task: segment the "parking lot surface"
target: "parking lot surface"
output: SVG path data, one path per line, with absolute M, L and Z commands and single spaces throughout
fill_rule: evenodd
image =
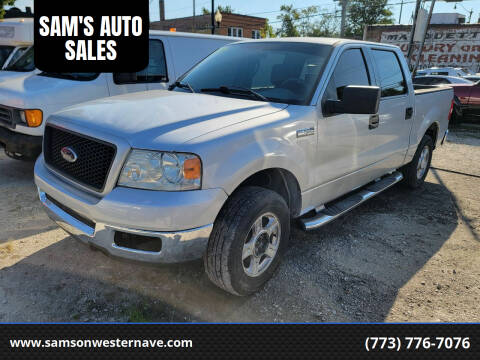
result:
M 0 159 L 0 322 L 152 321 L 259 322 L 306 322 L 459 321 L 480 321 L 478 306 L 480 297 L 480 133 L 473 130 L 457 130 L 445 145 L 435 151 L 431 170 L 422 189 L 411 191 L 399 184 L 332 223 L 314 232 L 306 233 L 295 226 L 287 255 L 274 277 L 263 290 L 253 296 L 241 298 L 232 296 L 215 287 L 206 277 L 201 261 L 167 266 L 152 266 L 111 258 L 78 242 L 49 220 L 41 208 L 33 181 L 33 164 L 8 159 L 1 150 Z

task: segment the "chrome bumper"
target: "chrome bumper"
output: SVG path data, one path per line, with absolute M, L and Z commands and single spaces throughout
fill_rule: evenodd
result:
M 49 217 L 70 234 L 83 242 L 104 250 L 111 255 L 138 261 L 153 263 L 172 263 L 186 261 L 201 258 L 206 248 L 214 224 L 211 224 L 193 229 L 175 232 L 164 232 L 146 231 L 115 226 L 100 223 L 96 223 L 94 228 L 84 223 L 63 210 L 47 198 L 46 193 L 38 189 L 40 199 Z M 154 252 L 139 250 L 117 246 L 114 241 L 115 231 L 151 237 L 158 237 L 162 242 L 161 252 Z

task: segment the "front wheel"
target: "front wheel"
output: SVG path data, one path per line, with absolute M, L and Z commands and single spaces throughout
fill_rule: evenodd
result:
M 274 191 L 258 187 L 246 187 L 238 190 L 227 202 L 215 222 L 204 259 L 205 270 L 211 281 L 221 288 L 235 295 L 245 296 L 256 292 L 270 279 L 279 263 L 286 248 L 290 233 L 290 213 L 287 205 L 282 197 Z
M 404 180 L 405 184 L 414 189 L 422 186 L 430 168 L 433 150 L 433 140 L 429 135 L 425 135 L 422 139 L 419 145 L 412 161 L 407 165 L 403 169 Z

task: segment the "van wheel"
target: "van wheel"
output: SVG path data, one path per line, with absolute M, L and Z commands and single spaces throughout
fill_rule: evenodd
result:
M 257 291 L 271 278 L 281 259 L 286 249 L 290 233 L 290 212 L 285 200 L 276 192 L 259 187 L 246 187 L 240 189 L 230 198 L 221 211 L 215 222 L 204 259 L 205 270 L 210 280 L 221 288 L 235 295 L 242 296 L 248 295 Z
M 404 177 L 404 183 L 410 187 L 414 189 L 422 186 L 430 168 L 433 150 L 433 140 L 429 135 L 425 135 L 419 145 L 412 161 L 402 169 Z

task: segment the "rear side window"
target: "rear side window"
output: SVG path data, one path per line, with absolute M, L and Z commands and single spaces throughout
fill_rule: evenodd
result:
M 114 74 L 114 81 L 116 84 L 135 83 L 147 83 L 164 82 L 168 82 L 168 76 L 165 55 L 164 48 L 163 44 L 161 40 L 152 40 L 152 38 L 149 42 L 149 63 L 147 67 L 143 70 L 136 73 L 137 77 L 137 80 L 132 82 L 130 81 L 124 81 L 118 74 Z
M 387 97 L 400 95 L 408 93 L 407 92 L 406 82 L 398 58 L 394 52 L 386 50 L 373 50 L 372 52 L 374 60 L 377 66 L 380 84 L 382 97 Z
M 432 78 L 426 77 L 418 77 L 414 78 L 414 84 L 425 85 L 431 85 L 433 83 Z
M 362 52 L 360 49 L 347 49 L 341 56 L 336 66 L 333 74 L 329 82 L 326 92 L 326 99 L 331 100 L 342 100 L 343 96 L 343 91 L 346 86 L 351 85 L 370 86 L 370 79 Z

